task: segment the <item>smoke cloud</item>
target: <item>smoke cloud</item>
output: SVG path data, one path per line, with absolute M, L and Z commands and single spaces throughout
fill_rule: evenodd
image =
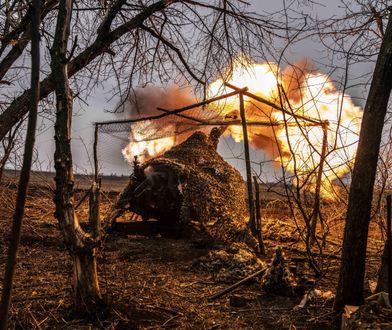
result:
M 332 188 L 331 181 L 347 173 L 354 158 L 362 114 L 362 109 L 354 104 L 348 94 L 338 91 L 328 76 L 317 71 L 309 60 L 305 59 L 282 70 L 272 63 L 252 64 L 247 67 L 240 65 L 234 67 L 226 81 L 240 88 L 247 87 L 251 93 L 277 105 L 296 115 L 310 117 L 319 121 L 329 121 L 328 136 L 328 150 L 324 174 L 325 190 L 327 195 Z M 244 98 L 249 140 L 253 147 L 264 151 L 270 159 L 281 161 L 288 170 L 304 176 L 314 172 L 320 162 L 320 154 L 323 138 L 323 131 L 321 125 L 312 125 L 296 116 L 286 115 L 267 104 L 245 96 Z M 123 152 L 126 158 L 131 161 L 136 154 L 143 160 L 165 151 L 184 140 L 195 130 L 210 131 L 211 126 L 206 126 L 184 117 L 170 116 L 158 120 L 136 123 L 130 136 L 130 142 Z M 125 104 L 126 111 L 131 118 L 143 117 L 162 113 L 158 107 L 170 110 L 183 107 L 198 102 L 191 88 L 182 88 L 172 85 L 165 89 L 152 86 L 136 89 L 133 96 Z M 235 120 L 240 123 L 239 100 L 238 95 L 208 105 L 204 108 L 193 109 L 182 114 L 206 121 L 216 120 L 229 122 Z M 231 88 L 225 87 L 223 79 L 218 79 L 208 87 L 208 98 L 232 92 Z M 230 125 L 225 133 L 238 142 L 243 141 L 242 125 Z

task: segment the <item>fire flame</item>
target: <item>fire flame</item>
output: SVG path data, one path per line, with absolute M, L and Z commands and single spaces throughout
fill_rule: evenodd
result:
M 316 183 L 316 174 L 320 165 L 324 133 L 322 123 L 328 121 L 326 155 L 321 180 L 321 195 L 325 198 L 333 199 L 336 195 L 333 183 L 336 179 L 344 177 L 349 171 L 355 157 L 362 114 L 362 109 L 354 104 L 350 96 L 336 89 L 333 83 L 326 75 L 306 67 L 303 62 L 295 66 L 290 66 L 281 71 L 275 64 L 266 63 L 264 64 L 255 64 L 245 67 L 239 64 L 235 65 L 230 77 L 226 81 L 240 88 L 248 87 L 249 91 L 271 102 L 293 114 L 284 113 L 265 104 L 256 101 L 248 97 L 244 97 L 247 122 L 265 122 L 267 126 L 248 126 L 248 134 L 251 145 L 258 149 L 262 149 L 291 173 L 295 174 L 293 184 L 300 185 L 306 183 L 309 190 L 314 190 Z M 216 110 L 226 116 L 234 112 L 238 113 L 239 101 L 237 96 L 221 101 Z M 232 90 L 224 86 L 224 81 L 220 79 L 211 84 L 209 91 L 211 96 L 226 93 Z M 234 140 L 240 142 L 243 138 L 241 126 L 231 126 L 229 131 Z M 320 122 L 320 126 L 306 121 L 296 116 L 308 117 Z
M 143 161 L 154 156 L 155 155 L 160 154 L 172 148 L 175 144 L 175 138 L 170 136 L 171 137 L 165 137 L 160 139 L 156 139 L 148 141 L 143 141 L 143 136 L 136 134 L 136 135 L 141 141 L 129 143 L 122 151 L 124 158 L 130 161 L 136 156 L 138 157 L 139 161 Z
M 234 91 L 224 85 L 225 81 L 240 88 L 247 87 L 249 91 L 267 100 L 278 104 L 278 99 L 279 95 L 277 86 L 279 85 L 278 72 L 278 68 L 275 64 L 266 63 L 262 64 L 255 64 L 245 67 L 239 64 L 235 65 L 228 79 L 218 79 L 209 86 L 208 93 L 209 97 L 225 94 Z M 274 109 L 250 98 L 245 95 L 245 112 L 247 121 L 260 122 L 264 122 L 265 126 L 248 126 L 248 132 L 249 140 L 255 148 L 264 150 L 269 156 L 275 158 L 278 152 L 273 125 L 277 120 L 273 113 Z M 211 106 L 219 113 L 219 115 L 227 119 L 240 117 L 239 112 L 239 97 L 236 96 L 221 100 Z M 228 126 L 228 131 L 232 137 L 237 142 L 243 141 L 242 126 Z
M 148 139 L 148 135 L 154 134 L 154 130 L 159 128 L 149 121 L 144 121 L 136 124 L 137 130 L 132 130 L 129 138 L 131 142 L 127 144 L 127 145 L 122 151 L 123 157 L 131 163 L 136 155 L 138 160 L 142 162 L 158 154 L 160 154 L 168 150 L 174 146 L 176 141 L 175 137 L 171 136 L 165 137 L 158 139 Z M 172 127 L 169 125 L 162 129 L 169 131 Z
M 128 144 L 122 151 L 124 158 L 131 164 L 135 156 L 142 162 L 152 157 L 163 153 L 171 148 L 177 143 L 181 142 L 184 137 L 177 137 L 173 136 L 176 123 L 160 120 L 162 121 L 142 121 L 132 124 Z M 146 116 L 161 114 L 156 108 L 160 107 L 168 109 L 173 109 L 194 103 L 196 102 L 191 88 L 180 88 L 177 86 L 171 86 L 166 89 L 159 88 L 155 86 L 149 86 L 142 88 L 137 88 L 133 98 L 125 101 L 125 109 L 133 119 L 137 118 L 141 115 Z M 162 138 L 156 139 L 157 131 Z
M 248 123 L 248 134 L 251 145 L 256 149 L 260 149 L 291 173 L 295 174 L 293 183 L 297 185 L 306 184 L 311 191 L 315 187 L 317 174 L 320 164 L 324 133 L 322 125 L 311 123 L 296 116 L 313 118 L 321 123 L 328 120 L 326 154 L 321 180 L 321 193 L 324 198 L 334 198 L 335 194 L 332 182 L 343 177 L 350 171 L 355 155 L 362 114 L 362 109 L 354 104 L 350 96 L 338 90 L 328 76 L 313 69 L 305 62 L 290 66 L 282 70 L 275 64 L 271 63 L 242 65 L 238 60 L 225 79 L 218 79 L 209 86 L 207 96 L 213 97 L 233 91 L 224 85 L 224 81 L 241 88 L 247 87 L 249 91 L 286 110 L 289 113 L 284 113 L 264 103 L 256 101 L 248 96 L 244 96 L 246 118 Z M 137 155 L 141 161 L 162 153 L 187 137 L 183 136 L 178 140 L 173 136 L 148 140 L 147 129 L 143 129 L 143 125 L 149 126 L 149 130 L 175 132 L 174 123 L 160 122 L 156 124 L 139 122 L 137 132 L 133 132 L 132 141 L 123 151 L 124 157 L 130 161 Z M 171 87 L 167 90 L 158 92 L 156 88 L 152 93 L 150 87 L 139 90 L 138 102 L 144 116 L 149 115 L 159 106 L 168 109 L 173 109 L 194 103 L 190 90 L 182 90 L 177 87 Z M 240 119 L 238 95 L 209 104 L 209 111 L 213 111 L 222 120 Z M 238 125 L 231 125 L 226 132 L 237 142 L 243 141 L 242 127 Z

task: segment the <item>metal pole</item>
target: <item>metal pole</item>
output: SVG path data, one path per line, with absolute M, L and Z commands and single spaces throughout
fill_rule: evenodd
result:
M 242 92 L 239 93 L 240 107 L 240 112 L 244 142 L 245 159 L 247 179 L 248 201 L 250 218 L 249 219 L 249 225 L 252 233 L 255 237 L 257 234 L 255 225 L 254 212 L 254 208 L 253 189 L 252 184 L 251 169 L 249 149 L 249 144 L 247 128 L 245 113 L 244 105 L 244 101 Z

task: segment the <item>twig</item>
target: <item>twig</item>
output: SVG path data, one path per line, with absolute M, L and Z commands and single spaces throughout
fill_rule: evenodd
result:
M 236 310 L 236 313 L 243 312 L 249 312 L 266 311 L 279 311 L 288 310 L 291 308 L 285 307 L 264 307 L 266 308 L 258 307 L 260 308 L 256 308 L 244 309 Z
M 87 197 L 88 195 L 89 197 L 89 194 L 92 188 L 92 185 L 85 193 L 81 199 L 79 201 L 75 207 L 75 209 L 78 209 L 79 207 Z
M 173 320 L 181 316 L 180 314 L 176 315 L 175 315 L 171 317 L 166 321 L 161 325 L 164 326 L 165 326 Z
M 308 322 L 311 322 L 318 321 L 324 318 L 329 316 L 336 315 L 336 312 L 334 311 L 330 312 L 328 312 L 319 316 L 309 319 Z
M 209 297 L 208 298 L 209 301 L 211 301 L 221 297 L 222 296 L 232 291 L 238 287 L 248 282 L 252 279 L 264 273 L 266 269 L 262 269 L 258 271 L 241 280 L 226 288 L 220 291 Z
M 38 329 L 41 329 L 41 327 L 40 327 L 38 322 L 30 310 L 28 311 L 34 323 Z

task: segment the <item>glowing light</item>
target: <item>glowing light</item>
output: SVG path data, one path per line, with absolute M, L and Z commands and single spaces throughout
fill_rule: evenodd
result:
M 151 130 L 154 129 L 154 126 L 149 126 L 149 123 L 144 122 L 144 125 L 139 123 L 138 131 L 131 133 L 129 138 L 131 142 L 122 150 L 123 156 L 131 163 L 136 155 L 138 160 L 142 162 L 154 156 L 161 154 L 166 151 L 173 147 L 175 143 L 175 138 L 171 136 L 158 139 L 151 140 L 147 140 L 148 137 L 147 134 L 152 134 Z M 146 126 L 150 128 L 148 130 Z
M 245 68 L 239 65 L 235 66 L 227 82 L 239 87 L 248 87 L 249 91 L 270 101 L 298 115 L 314 118 L 320 121 L 328 120 L 330 124 L 328 128 L 327 139 L 328 143 L 326 159 L 322 177 L 321 195 L 325 198 L 334 198 L 335 194 L 332 182 L 348 173 L 355 156 L 362 113 L 361 108 L 354 105 L 349 95 L 343 93 L 337 90 L 331 80 L 325 75 L 318 72 L 289 68 L 280 72 L 276 65 L 269 63 L 264 64 L 252 64 Z M 258 126 L 248 126 L 249 141 L 255 148 L 262 149 L 272 158 L 282 163 L 289 172 L 297 174 L 298 180 L 293 183 L 302 184 L 306 179 L 308 188 L 312 190 L 315 186 L 316 170 L 319 166 L 323 137 L 323 130 L 321 126 L 309 126 L 307 122 L 295 118 L 270 107 L 248 98 L 244 98 L 247 121 L 286 122 L 286 127 Z M 214 109 L 223 116 L 238 112 L 238 97 L 233 97 L 227 100 L 222 100 Z M 220 95 L 231 91 L 223 86 L 223 81 L 219 79 L 210 85 L 209 95 Z M 236 142 L 243 141 L 242 130 L 239 126 L 229 127 L 228 131 Z M 279 100 L 279 91 L 284 91 L 285 95 Z
M 263 64 L 255 64 L 249 67 L 245 67 L 237 61 L 227 82 L 234 84 L 238 87 L 242 88 L 244 87 L 248 87 L 249 91 L 265 98 L 272 99 L 277 96 L 277 83 L 278 85 L 277 75 L 278 69 L 276 65 L 267 63 Z M 232 91 L 231 89 L 226 87 L 222 79 L 218 79 L 209 86 L 209 96 L 220 95 Z M 224 100 L 220 102 L 225 102 Z
M 147 159 L 160 154 L 168 150 L 173 147 L 175 142 L 173 137 L 168 137 L 149 141 L 143 141 L 131 143 L 127 145 L 127 147 L 122 150 L 124 157 L 129 160 L 133 159 L 134 155 L 138 157 L 139 161 L 143 162 Z
M 327 199 L 335 196 L 332 182 L 348 173 L 355 156 L 362 114 L 362 110 L 354 104 L 349 95 L 337 90 L 332 81 L 325 74 L 299 66 L 290 66 L 281 71 L 274 63 L 242 65 L 241 57 L 233 66 L 225 81 L 241 88 L 247 86 L 250 92 L 286 109 L 293 114 L 310 117 L 322 121 L 329 121 L 327 136 L 327 153 L 322 176 L 321 195 Z M 297 117 L 285 114 L 265 104 L 244 96 L 247 121 L 262 122 L 267 125 L 248 125 L 249 141 L 254 148 L 263 150 L 271 158 L 282 164 L 289 171 L 296 174 L 297 180 L 293 183 L 301 185 L 305 182 L 310 191 L 314 188 L 317 169 L 319 165 L 323 138 L 323 130 L 321 126 L 313 126 Z M 155 140 L 148 140 L 147 131 L 154 137 L 154 131 L 167 130 L 173 132 L 174 128 L 166 123 L 155 122 L 148 130 L 143 130 L 142 123 L 138 124 L 138 133 L 132 133 L 129 144 L 123 151 L 124 156 L 130 163 L 135 155 L 142 161 L 165 152 L 177 143 L 174 137 L 167 137 Z M 239 99 L 238 95 L 209 104 L 210 111 L 214 111 L 222 120 L 231 118 L 239 120 Z M 178 104 L 167 104 L 168 109 L 191 104 L 185 96 L 179 98 L 179 89 L 174 89 L 158 99 L 149 108 L 160 106 L 157 102 L 172 102 L 179 99 Z M 223 79 L 218 79 L 209 86 L 207 94 L 211 97 L 225 94 L 233 90 L 225 86 Z M 229 134 L 237 142 L 241 142 L 243 138 L 241 126 L 229 126 L 225 134 Z M 149 98 L 147 89 L 143 101 Z M 276 126 L 279 122 L 283 125 Z

